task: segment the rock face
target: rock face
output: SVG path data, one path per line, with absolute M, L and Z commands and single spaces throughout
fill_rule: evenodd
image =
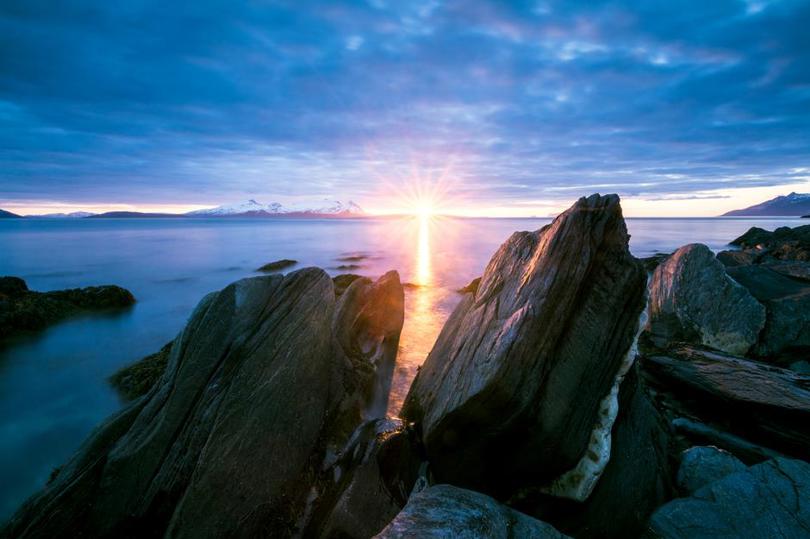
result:
M 403 295 L 397 274 L 392 271 L 375 284 L 366 279 L 356 280 L 337 302 L 332 281 L 321 269 L 304 269 L 284 276 L 278 275 L 241 280 L 203 299 L 172 347 L 166 371 L 157 386 L 99 427 L 42 493 L 29 500 L 10 521 L 2 534 L 9 537 L 128 536 L 218 537 L 223 536 L 287 536 L 294 532 L 305 510 L 307 499 L 327 453 L 341 448 L 369 409 L 375 368 L 395 357 L 403 315 Z
M 723 265 L 714 256 L 709 248 L 701 244 L 692 244 L 680 248 L 654 272 L 650 286 L 650 308 L 648 325 L 646 331 L 649 338 L 656 346 L 664 348 L 672 342 L 681 342 L 704 345 L 733 354 L 745 354 L 757 341 L 760 332 L 765 324 L 765 309 L 748 291 L 727 276 Z
M 617 384 L 617 376 L 634 339 L 644 298 L 645 269 L 628 251 L 628 237 L 617 195 L 584 197 L 547 226 L 535 232 L 517 232 L 492 256 L 476 292 L 465 295 L 445 326 L 414 382 L 403 406 L 403 416 L 420 424 L 428 457 L 437 480 L 477 489 L 498 496 L 524 486 L 533 486 L 547 482 L 574 468 L 586 453 L 601 412 L 615 412 L 615 406 L 600 410 Z
M 733 473 L 746 470 L 746 466 L 738 459 L 730 453 L 712 446 L 697 446 L 687 450 L 683 453 L 677 477 L 678 486 L 685 494 L 692 494 L 704 486 Z
M 703 422 L 713 423 L 746 440 L 788 455 L 810 459 L 810 378 L 791 371 L 752 361 L 692 347 L 679 347 L 664 354 L 645 357 L 641 363 L 648 380 L 657 389 L 665 407 L 678 417 L 698 417 Z
M 47 292 L 42 293 L 29 290 L 24 280 L 14 277 L 0 277 L 0 341 L 20 333 L 40 330 L 63 319 L 85 311 L 115 309 L 129 307 L 135 303 L 135 299 L 130 292 L 120 287 L 111 285 Z
M 562 539 L 566 537 L 550 525 L 520 513 L 500 504 L 488 496 L 475 492 L 447 485 L 435 485 L 412 496 L 405 507 L 388 526 L 376 538 L 381 539 L 408 539 L 412 538 L 459 539 L 478 539 L 482 538 L 503 539 L 533 538 L 540 539 Z
M 691 497 L 673 500 L 656 511 L 650 520 L 648 537 L 666 539 L 691 539 L 695 538 L 742 537 L 753 539 L 769 539 L 775 537 L 790 539 L 800 539 L 810 536 L 810 464 L 796 460 L 777 458 L 728 475 L 697 490 Z

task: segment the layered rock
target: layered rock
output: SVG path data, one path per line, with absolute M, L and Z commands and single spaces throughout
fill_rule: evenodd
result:
M 403 315 L 403 295 L 397 274 L 392 271 L 375 284 L 364 278 L 353 282 L 337 302 L 332 281 L 323 270 L 305 269 L 293 273 L 241 280 L 203 299 L 173 345 L 165 374 L 150 392 L 102 424 L 44 491 L 27 502 L 2 532 L 9 537 L 128 536 L 170 535 L 176 537 L 253 536 L 286 536 L 295 532 L 306 511 L 307 500 L 327 454 L 337 451 L 370 409 L 376 378 L 374 374 L 395 357 Z
M 810 224 L 797 227 L 781 227 L 771 232 L 754 226 L 744 234 L 732 241 L 731 245 L 739 247 L 761 258 L 783 260 L 810 261 Z
M 692 494 L 701 488 L 728 475 L 745 470 L 745 465 L 731 453 L 712 446 L 696 446 L 685 451 L 682 455 L 677 477 L 678 486 L 685 494 Z
M 533 538 L 540 539 L 562 539 L 566 537 L 550 525 L 513 510 L 499 503 L 491 497 L 475 492 L 447 485 L 436 485 L 417 493 L 410 498 L 407 505 L 396 517 L 376 538 L 381 539 L 432 538 L 477 539 L 481 538 L 504 539 Z
M 59 321 L 83 312 L 127 308 L 135 303 L 135 298 L 128 290 L 112 285 L 89 287 L 47 292 L 37 292 L 29 290 L 26 282 L 18 277 L 0 277 L 0 341 L 21 333 L 41 330 Z
M 730 537 L 743 537 L 753 539 L 769 539 L 775 537 L 798 539 L 810 536 L 810 464 L 797 460 L 777 458 L 728 475 L 699 489 L 690 497 L 673 500 L 656 511 L 651 518 L 647 537 L 665 539 L 681 539 Z
M 744 354 L 755 345 L 766 320 L 764 307 L 743 287 L 728 277 L 721 262 L 717 260 L 709 248 L 701 244 L 690 244 L 679 249 L 654 271 L 650 287 L 650 300 L 649 319 L 646 331 L 651 342 L 656 346 L 664 348 L 675 342 L 699 344 L 734 354 Z
M 592 453 L 596 460 L 582 479 L 592 484 L 606 462 L 622 364 L 625 368 L 644 302 L 645 269 L 628 251 L 628 238 L 617 195 L 584 197 L 547 226 L 535 232 L 517 232 L 493 255 L 475 292 L 466 294 L 448 321 L 415 380 L 405 402 L 402 414 L 421 428 L 427 454 L 437 479 L 503 496 L 520 488 L 551 482 Z M 597 433 L 593 432 L 599 423 L 604 427 Z M 600 414 L 613 415 L 606 422 Z

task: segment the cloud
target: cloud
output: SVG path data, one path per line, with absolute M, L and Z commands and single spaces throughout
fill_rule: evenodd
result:
M 596 189 L 636 196 L 687 198 L 711 190 L 796 183 L 792 170 L 810 167 L 810 34 L 810 3 L 788 0 L 781 2 L 725 0 L 662 3 L 620 2 L 463 2 L 459 1 L 278 3 L 199 2 L 174 11 L 159 1 L 125 0 L 119 2 L 10 0 L 0 7 L 0 201 L 43 199 L 83 203 L 214 203 L 250 195 L 267 199 L 333 193 L 357 198 L 377 196 L 381 184 L 407 181 L 409 171 L 454 164 L 455 185 L 471 204 L 517 204 L 527 200 L 569 199 Z

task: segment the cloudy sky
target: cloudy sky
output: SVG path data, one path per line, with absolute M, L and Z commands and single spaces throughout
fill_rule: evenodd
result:
M 713 214 L 794 190 L 810 191 L 810 0 L 730 0 L 521 2 L 380 0 L 333 2 L 89 0 L 79 1 L 5 0 L 0 4 L 0 207 L 21 211 L 77 209 L 186 209 L 244 200 L 292 202 L 329 197 L 354 200 L 372 211 L 397 210 L 404 194 L 421 189 L 440 193 L 446 211 L 494 214 L 545 215 L 592 191 L 620 193 L 630 214 Z

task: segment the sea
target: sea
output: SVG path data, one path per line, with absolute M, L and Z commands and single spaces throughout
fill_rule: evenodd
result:
M 0 274 L 23 277 L 31 290 L 45 291 L 112 283 L 130 289 L 138 301 L 133 308 L 120 312 L 87 315 L 68 320 L 37 333 L 0 345 L 0 523 L 10 516 L 25 499 L 43 487 L 54 468 L 64 463 L 98 424 L 125 404 L 107 382 L 111 373 L 159 349 L 178 334 L 198 301 L 206 294 L 239 279 L 258 275 L 256 268 L 283 257 L 299 261 L 294 269 L 317 265 L 333 275 L 349 272 L 374 277 L 394 268 L 406 284 L 405 320 L 389 403 L 389 413 L 396 415 L 419 365 L 423 362 L 444 322 L 461 297 L 456 290 L 480 276 L 493 253 L 514 231 L 539 229 L 551 220 L 421 217 L 349 219 L 4 219 L 0 220 Z M 716 251 L 727 248 L 727 243 L 753 226 L 769 229 L 803 224 L 799 218 L 629 218 L 630 250 L 639 257 L 668 253 L 685 244 L 701 241 Z

